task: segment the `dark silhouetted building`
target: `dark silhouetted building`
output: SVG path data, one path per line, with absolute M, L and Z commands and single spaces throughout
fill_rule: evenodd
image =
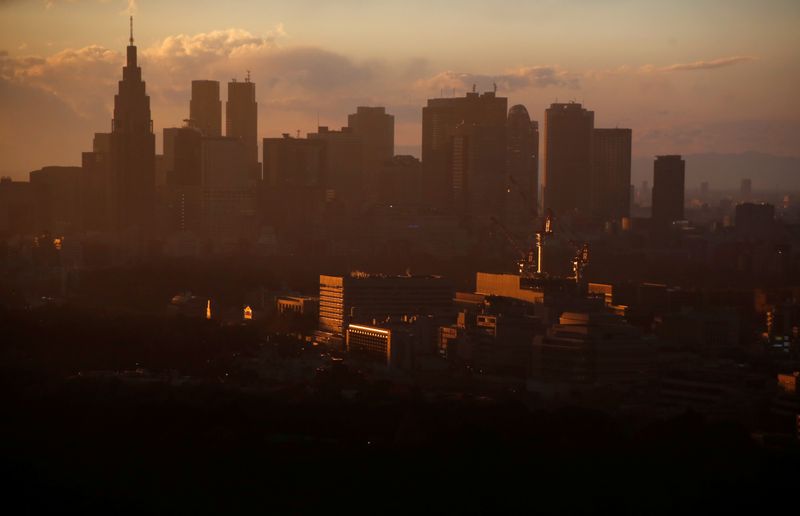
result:
M 594 214 L 605 221 L 613 220 L 619 222 L 622 217 L 630 217 L 630 197 L 632 130 L 616 128 L 610 129 L 598 129 L 593 130 L 593 172 Z
M 260 174 L 260 168 L 258 164 L 257 117 L 257 104 L 255 94 L 255 83 L 251 82 L 248 77 L 244 82 L 228 82 L 228 98 L 226 104 L 226 136 L 238 138 L 244 142 L 245 148 L 245 159 L 255 180 Z
M 743 201 L 748 201 L 752 196 L 752 181 L 749 177 L 741 180 L 740 189 L 740 196 Z
M 163 132 L 164 144 L 164 153 L 163 157 L 166 177 L 166 198 L 168 213 L 168 229 L 182 231 L 200 231 L 203 226 L 202 204 L 201 149 L 202 136 L 200 130 L 188 127 L 181 128 L 165 128 Z
M 82 166 L 85 183 L 84 208 L 84 228 L 94 230 L 106 230 L 110 229 L 109 221 L 111 196 L 110 156 L 111 152 L 111 133 L 95 133 L 93 141 L 93 151 L 82 153 Z
M 46 193 L 42 187 L 29 182 L 13 181 L 7 177 L 2 177 L 0 181 L 0 235 L 4 236 L 21 235 L 28 235 L 38 232 L 50 230 L 52 222 L 49 218 L 49 211 L 46 207 Z
M 221 129 L 222 125 L 222 106 L 220 98 L 220 85 L 218 81 L 208 80 L 192 80 L 192 91 L 190 103 L 190 118 L 194 126 L 205 136 L 217 137 L 222 135 Z
M 127 64 L 123 68 L 123 77 L 119 84 L 119 91 L 114 100 L 114 113 L 110 143 L 111 197 L 110 201 L 111 217 L 114 229 L 121 231 L 138 228 L 146 234 L 152 231 L 155 195 L 155 136 L 153 132 L 150 108 L 150 103 L 137 61 L 137 48 L 133 44 L 133 36 L 131 32 L 130 44 L 127 48 Z
M 586 213 L 590 211 L 592 199 L 592 140 L 594 125 L 594 112 L 586 110 L 579 103 L 553 103 L 545 112 L 544 153 L 544 174 L 543 185 L 544 207 L 553 211 L 557 216 L 572 213 Z
M 504 206 L 496 204 L 502 202 L 506 184 L 506 140 L 507 98 L 497 97 L 494 92 L 476 93 L 468 92 L 465 97 L 429 99 L 423 110 L 422 149 L 423 174 L 433 201 L 442 206 L 454 206 L 458 211 L 467 213 L 478 206 L 495 215 L 501 215 Z
M 656 156 L 654 164 L 654 174 L 652 194 L 652 218 L 655 223 L 661 225 L 670 224 L 671 222 L 684 219 L 684 196 L 685 174 L 685 162 L 680 155 Z
M 325 126 L 321 126 L 316 133 L 309 133 L 306 137 L 310 140 L 323 141 L 325 146 L 325 170 L 324 185 L 327 190 L 332 190 L 333 197 L 344 202 L 349 208 L 357 208 L 364 199 L 365 192 L 362 148 L 363 144 L 361 137 L 356 135 L 350 128 L 344 127 L 339 131 L 331 130 Z
M 257 230 L 255 223 L 256 182 L 251 172 L 251 163 L 247 160 L 246 145 L 240 138 L 224 137 L 213 138 L 203 137 L 201 143 L 201 178 L 203 193 L 202 203 L 205 228 L 213 242 L 225 245 L 233 244 L 247 238 L 253 239 Z
M 348 115 L 348 126 L 355 135 L 361 138 L 363 147 L 363 159 L 364 169 L 369 176 L 374 175 L 377 168 L 394 156 L 394 116 L 387 114 L 384 107 L 369 107 L 359 106 L 356 113 Z
M 81 229 L 83 220 L 83 198 L 85 191 L 85 184 L 83 178 L 83 171 L 82 167 L 62 166 L 48 166 L 29 173 L 30 183 L 41 190 L 44 194 L 45 204 L 39 208 L 48 211 L 53 224 L 52 231 L 60 232 L 71 230 Z
M 280 138 L 263 138 L 263 178 L 266 184 L 279 188 L 289 186 L 304 187 L 322 187 L 324 183 L 326 140 L 317 138 L 307 139 L 295 138 L 286 133 Z
M 528 112 L 523 105 L 515 105 L 509 110 L 507 124 L 507 165 L 508 181 L 506 210 L 507 216 L 506 223 L 512 226 L 518 224 L 529 225 L 536 216 L 538 209 L 538 167 L 539 141 L 538 122 L 530 120 Z
M 763 236 L 773 229 L 775 221 L 775 209 L 774 205 L 766 203 L 741 203 L 736 206 L 735 211 L 735 226 L 737 230 L 750 234 Z

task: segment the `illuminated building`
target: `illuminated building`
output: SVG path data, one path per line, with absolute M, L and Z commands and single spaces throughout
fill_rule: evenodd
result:
M 245 306 L 243 310 L 243 319 L 246 320 L 252 320 L 253 316 L 253 312 L 251 307 L 249 306 Z
M 155 138 L 150 110 L 150 100 L 146 92 L 141 70 L 137 63 L 137 48 L 133 43 L 133 34 L 131 29 L 130 43 L 127 49 L 127 62 L 123 70 L 123 77 L 119 84 L 119 91 L 114 100 L 114 110 L 110 143 L 111 221 L 116 230 L 138 229 L 146 233 L 150 231 L 154 213 L 155 189 Z
M 190 104 L 190 118 L 193 125 L 205 136 L 217 137 L 221 136 L 222 110 L 220 96 L 220 85 L 218 81 L 208 80 L 193 80 Z
M 452 309 L 452 289 L 448 282 L 439 276 L 389 276 L 354 273 L 348 276 L 334 276 L 320 275 L 319 327 L 321 331 L 342 337 L 346 328 L 351 322 L 362 323 L 378 318 L 399 317 L 406 315 L 447 315 Z
M 624 217 L 630 217 L 630 193 L 632 129 L 593 129 L 593 170 L 594 214 L 604 221 L 619 221 Z
M 592 194 L 592 140 L 594 125 L 594 112 L 584 109 L 579 103 L 553 103 L 545 112 L 544 145 L 544 170 L 543 185 L 544 209 L 550 209 L 557 216 L 578 212 L 585 214 L 591 208 Z
M 251 82 L 249 76 L 243 82 L 232 81 L 228 83 L 228 96 L 226 104 L 226 137 L 240 138 L 244 145 L 244 154 L 246 163 L 253 180 L 258 179 L 260 175 L 260 168 L 258 164 L 257 115 L 257 104 L 255 94 L 255 83 Z
M 542 303 L 544 298 L 543 292 L 521 287 L 521 279 L 520 275 L 512 274 L 499 274 L 478 272 L 476 276 L 476 293 L 481 294 L 506 297 L 528 302 L 531 303 Z
M 206 312 L 206 319 L 210 320 L 211 318 L 212 313 L 211 312 L 211 303 L 210 298 L 208 301 L 207 299 Z
M 282 314 L 293 313 L 303 315 L 316 312 L 316 308 L 318 303 L 318 299 L 312 297 L 302 296 L 282 296 L 277 298 L 276 303 L 278 312 Z
M 684 219 L 684 195 L 685 173 L 685 162 L 679 155 L 656 156 L 654 164 L 654 174 L 652 196 L 652 220 L 661 226 Z

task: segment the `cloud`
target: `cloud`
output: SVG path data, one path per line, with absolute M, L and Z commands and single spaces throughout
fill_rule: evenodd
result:
M 659 68 L 656 70 L 661 72 L 682 71 L 707 70 L 725 67 L 756 60 L 756 58 L 752 56 L 730 56 L 732 57 L 727 57 L 704 61 L 703 60 L 690 63 L 679 63 Z
M 473 85 L 484 90 L 491 88 L 495 83 L 499 90 L 507 92 L 530 88 L 539 88 L 556 87 L 579 88 L 580 82 L 578 77 L 558 67 L 552 66 L 532 66 L 513 69 L 495 76 L 469 73 L 459 73 L 451 71 L 444 71 L 432 77 L 416 81 L 415 85 L 417 89 L 425 91 L 448 90 L 454 89 L 460 91 L 471 89 Z

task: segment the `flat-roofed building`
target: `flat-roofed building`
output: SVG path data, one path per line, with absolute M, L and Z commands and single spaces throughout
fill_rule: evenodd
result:
M 362 273 L 352 273 L 347 276 L 320 275 L 319 330 L 343 337 L 349 323 L 366 323 L 375 319 L 396 318 L 408 315 L 428 315 L 439 316 L 449 314 L 452 310 L 453 289 L 448 281 L 438 276 L 402 276 L 374 275 Z

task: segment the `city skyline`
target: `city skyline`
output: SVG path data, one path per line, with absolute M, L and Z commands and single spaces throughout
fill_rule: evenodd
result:
M 598 112 L 598 127 L 633 127 L 633 155 L 760 152 L 794 156 L 800 116 L 789 95 L 799 73 L 790 49 L 797 36 L 788 30 L 800 11 L 787 2 L 771 2 L 759 10 L 737 3 L 711 2 L 689 14 L 685 4 L 659 8 L 639 4 L 621 12 L 623 1 L 589 6 L 576 2 L 537 2 L 531 5 L 503 3 L 489 17 L 484 6 L 465 5 L 462 26 L 448 22 L 436 27 L 418 10 L 419 38 L 409 38 L 406 46 L 392 40 L 402 24 L 392 22 L 385 38 L 370 39 L 383 14 L 401 17 L 396 6 L 362 6 L 352 14 L 364 31 L 340 31 L 335 39 L 336 21 L 348 9 L 335 10 L 314 2 L 291 7 L 277 6 L 267 14 L 248 4 L 236 4 L 235 14 L 212 12 L 202 3 L 192 24 L 166 21 L 184 4 L 149 5 L 137 3 L 136 38 L 152 104 L 155 132 L 178 125 L 188 114 L 192 80 L 207 79 L 226 82 L 236 76 L 242 81 L 248 68 L 257 87 L 259 140 L 286 132 L 314 132 L 318 123 L 338 128 L 357 105 L 382 105 L 396 117 L 397 152 L 419 154 L 422 106 L 427 98 L 465 94 L 475 84 L 480 92 L 498 85 L 498 94 L 509 98 L 509 105 L 523 104 L 537 121 L 551 102 L 575 100 Z M 0 39 L 2 67 L 3 150 L 0 154 L 0 173 L 18 179 L 47 162 L 76 166 L 93 133 L 106 128 L 110 111 L 108 92 L 123 61 L 127 2 L 28 3 L 6 2 L 1 6 L 8 29 Z M 650 20 L 660 13 L 664 21 L 637 50 L 623 45 L 607 32 L 623 28 L 625 20 Z M 493 37 L 464 38 L 462 33 L 474 30 L 482 14 L 487 27 L 506 26 L 506 44 Z M 557 28 L 568 27 L 573 38 L 562 38 L 557 45 L 539 45 Z M 541 13 L 528 31 L 512 20 L 516 14 Z M 717 16 L 704 40 L 699 37 L 698 19 Z M 575 47 L 580 41 L 613 48 L 595 49 L 598 59 Z M 66 30 L 72 24 L 97 24 L 93 30 Z M 309 34 L 327 16 L 331 23 L 325 29 Z M 596 25 L 586 26 L 587 15 L 600 16 Z M 666 37 L 669 28 L 680 28 L 682 36 Z M 30 137 L 37 130 L 46 146 Z M 419 45 L 426 40 L 430 48 L 425 55 Z M 621 19 L 601 25 L 616 13 Z M 725 34 L 738 36 L 724 44 Z M 430 6 L 432 15 L 444 6 Z M 255 27 L 252 19 L 265 20 Z

